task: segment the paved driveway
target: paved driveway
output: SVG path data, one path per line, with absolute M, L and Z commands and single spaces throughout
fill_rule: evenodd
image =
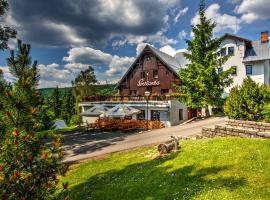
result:
M 182 136 L 190 136 L 200 134 L 202 127 L 207 127 L 225 123 L 225 118 L 221 117 L 215 117 L 202 120 L 194 121 L 187 124 L 175 126 L 167 128 L 138 133 L 138 132 L 123 133 L 123 132 L 90 132 L 79 131 L 64 133 L 64 147 L 67 154 L 66 161 L 76 161 L 115 152 L 134 148 L 163 142 L 169 140 L 171 135 Z

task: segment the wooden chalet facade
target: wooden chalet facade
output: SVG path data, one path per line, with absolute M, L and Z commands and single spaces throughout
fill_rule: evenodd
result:
M 178 69 L 178 64 L 176 60 L 172 57 L 148 45 L 147 45 L 139 55 L 126 73 L 120 81 L 117 87 L 121 96 L 143 96 L 146 90 L 147 91 L 151 92 L 151 95 L 164 95 L 176 92 L 174 85 L 180 85 L 181 81 L 177 73 Z

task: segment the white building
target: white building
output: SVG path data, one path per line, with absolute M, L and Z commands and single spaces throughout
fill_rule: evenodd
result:
M 230 87 L 225 89 L 225 95 L 228 95 L 232 87 L 237 85 L 241 85 L 244 79 L 248 76 L 252 78 L 255 82 L 269 86 L 270 82 L 270 73 L 269 69 L 270 63 L 270 46 L 269 41 L 268 32 L 261 32 L 261 40 L 252 41 L 248 39 L 234 35 L 226 33 L 223 37 L 223 41 L 220 48 L 218 53 L 222 56 L 230 55 L 229 59 L 221 66 L 219 67 L 218 71 L 223 71 L 233 67 L 236 69 L 236 73 L 233 76 L 233 83 Z M 189 63 L 183 56 L 183 52 L 180 52 L 175 55 L 175 57 L 182 68 Z

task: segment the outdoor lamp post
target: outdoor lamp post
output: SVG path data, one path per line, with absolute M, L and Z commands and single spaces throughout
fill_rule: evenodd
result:
M 147 131 L 149 127 L 148 126 L 148 103 L 150 95 L 150 92 L 149 91 L 145 91 L 145 95 L 147 104 L 147 110 L 146 114 L 147 124 Z

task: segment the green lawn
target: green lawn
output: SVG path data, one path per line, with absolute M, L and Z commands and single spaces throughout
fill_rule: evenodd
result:
M 66 177 L 62 178 L 62 181 L 68 181 L 70 186 L 69 195 L 70 199 L 82 200 L 89 199 L 113 199 L 117 200 L 136 199 L 159 199 L 163 200 L 178 199 L 238 199 L 270 199 L 270 140 L 245 139 L 235 138 L 218 138 L 214 139 L 190 141 L 184 141 L 182 144 L 182 150 L 162 158 L 156 158 L 156 147 L 144 148 L 127 152 L 116 153 L 102 160 L 95 160 L 72 167 Z

